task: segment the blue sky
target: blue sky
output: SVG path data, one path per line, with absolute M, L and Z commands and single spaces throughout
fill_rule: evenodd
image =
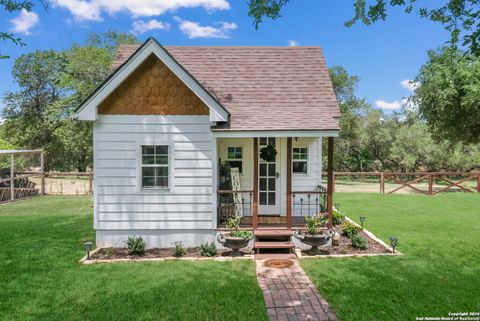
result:
M 0 61 L 0 95 L 16 88 L 11 76 L 11 69 L 15 58 L 36 49 L 67 49 L 74 43 L 83 43 L 90 32 L 102 32 L 112 29 L 125 32 L 134 32 L 142 41 L 152 35 L 164 45 L 271 45 L 278 46 L 294 45 L 322 46 L 328 66 L 343 65 L 351 74 L 358 75 L 361 79 L 357 93 L 379 108 L 390 111 L 398 108 L 402 99 L 410 94 L 406 80 L 413 79 L 426 59 L 426 50 L 438 47 L 448 40 L 448 35 L 441 27 L 415 15 L 406 15 L 399 9 L 390 11 L 387 21 L 368 26 L 358 24 L 348 29 L 342 24 L 353 15 L 352 0 L 293 0 L 282 10 L 282 17 L 276 21 L 267 20 L 256 31 L 248 14 L 246 0 L 52 0 L 46 12 L 37 0 L 32 14 L 25 12 L 12 14 L 0 13 L 0 30 L 10 30 L 22 38 L 27 45 L 23 47 L 14 46 L 9 43 L 2 43 L 0 48 L 3 54 L 11 55 L 10 59 Z

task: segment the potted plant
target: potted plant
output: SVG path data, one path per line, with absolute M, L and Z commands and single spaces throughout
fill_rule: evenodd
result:
M 301 242 L 311 246 L 309 253 L 313 255 L 320 254 L 318 247 L 327 244 L 330 239 L 335 235 L 335 231 L 332 229 L 330 230 L 326 228 L 328 222 L 328 218 L 324 215 L 318 215 L 310 217 L 305 217 L 306 223 L 305 228 L 306 232 L 305 234 L 300 230 L 295 231 L 294 236 L 301 241 Z
M 239 226 L 241 217 L 237 216 L 238 217 L 231 218 L 227 221 L 226 226 L 230 231 L 224 234 L 219 234 L 217 237 L 217 241 L 225 247 L 232 249 L 231 256 L 241 256 L 240 249 L 248 246 L 249 241 L 253 238 L 252 231 L 240 230 Z

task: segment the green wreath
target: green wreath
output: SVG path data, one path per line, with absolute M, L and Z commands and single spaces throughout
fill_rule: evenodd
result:
M 260 156 L 264 161 L 269 162 L 274 162 L 277 154 L 277 152 L 275 148 L 272 144 L 268 144 L 268 145 L 260 149 Z

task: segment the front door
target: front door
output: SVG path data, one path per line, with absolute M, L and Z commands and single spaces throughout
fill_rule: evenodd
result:
M 259 215 L 280 215 L 280 181 L 279 177 L 280 167 L 280 145 L 276 138 L 267 138 L 263 137 L 259 139 L 259 149 L 258 147 L 259 155 L 258 157 L 259 165 L 259 193 L 258 197 L 259 203 L 259 207 L 258 211 Z M 260 155 L 261 148 L 268 146 L 266 145 L 270 144 L 274 146 L 277 152 L 276 159 L 270 162 L 263 160 Z

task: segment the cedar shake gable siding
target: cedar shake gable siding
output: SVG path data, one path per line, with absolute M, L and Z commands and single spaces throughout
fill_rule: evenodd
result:
M 98 106 L 98 114 L 111 115 L 209 115 L 209 109 L 173 72 L 154 55 L 150 55 L 133 73 Z
M 338 120 L 340 113 L 321 47 L 239 47 L 193 46 L 166 46 L 163 48 L 204 87 L 230 114 L 229 122 L 219 123 L 211 129 L 220 131 L 297 130 L 339 131 Z M 116 58 L 113 65 L 114 70 L 123 64 L 139 47 L 134 45 L 122 45 L 118 48 Z

